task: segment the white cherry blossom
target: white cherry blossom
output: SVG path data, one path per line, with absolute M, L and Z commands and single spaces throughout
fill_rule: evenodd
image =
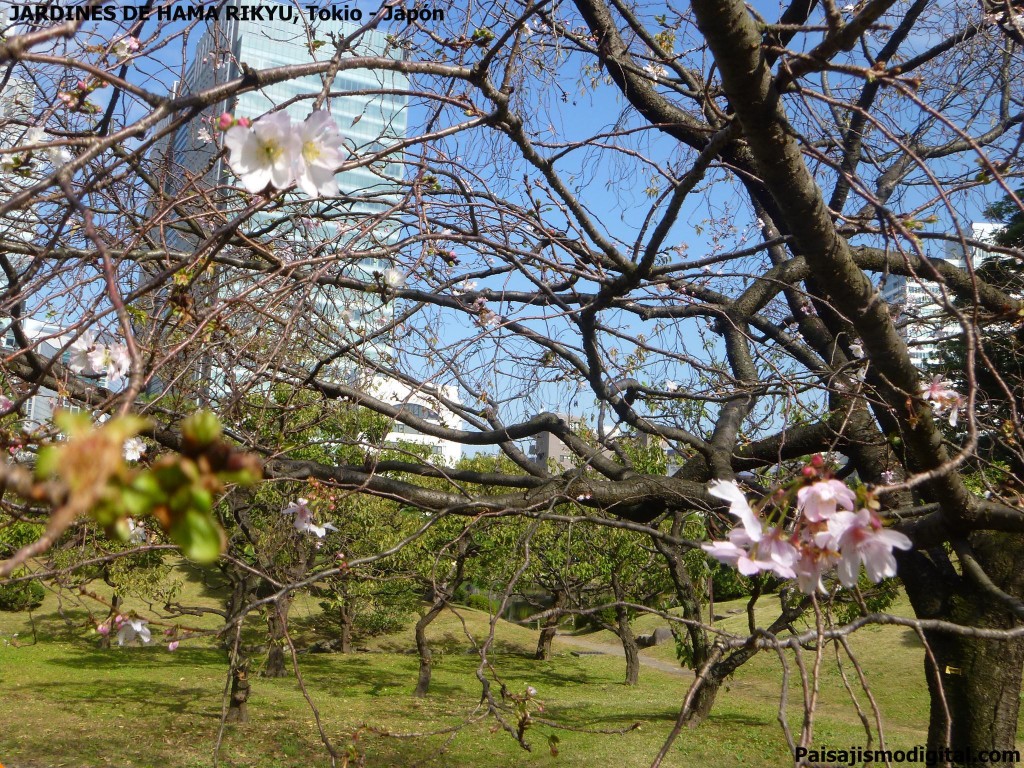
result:
M 261 118 L 248 127 L 238 124 L 228 129 L 225 134 L 224 143 L 230 154 L 230 164 L 243 186 L 252 193 L 263 191 L 269 184 L 278 189 L 287 188 L 293 182 L 296 159 L 300 151 L 299 138 L 287 113 L 282 111 Z
M 295 176 L 299 187 L 311 197 L 335 196 L 340 192 L 335 173 L 343 161 L 342 147 L 342 138 L 335 122 L 330 113 L 322 110 L 312 112 L 297 128 L 299 150 L 295 155 Z
M 133 437 L 126 440 L 123 446 L 123 455 L 126 461 L 138 461 L 145 453 L 147 449 L 146 445 L 142 439 L 138 437 Z
M 133 641 L 137 638 L 144 644 L 148 644 L 151 640 L 151 633 L 147 625 L 147 621 L 142 619 L 134 618 L 125 618 L 122 623 L 117 633 L 118 646 L 122 646 Z
M 102 361 L 106 351 L 103 345 L 98 345 L 95 340 L 95 334 L 91 331 L 86 331 L 73 341 L 68 350 L 70 355 L 68 365 L 72 373 L 86 375 L 96 375 L 102 371 Z M 96 362 L 101 364 L 100 368 L 95 367 Z
M 401 288 L 404 284 L 406 279 L 404 274 L 400 271 L 394 268 L 390 268 L 384 272 L 383 277 L 385 284 L 390 288 L 396 289 Z
M 131 358 L 126 345 L 119 343 L 115 343 L 107 346 L 104 361 L 106 364 L 108 376 L 108 383 L 112 385 L 117 383 L 126 376 L 130 368 L 131 362 Z

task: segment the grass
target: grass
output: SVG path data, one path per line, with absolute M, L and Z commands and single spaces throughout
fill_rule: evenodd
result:
M 468 609 L 442 615 L 430 629 L 437 652 L 431 696 L 421 701 L 411 696 L 417 668 L 410 629 L 366 644 L 373 650 L 349 655 L 300 654 L 303 676 L 329 738 L 342 749 L 351 744 L 370 766 L 632 766 L 649 766 L 671 727 L 690 680 L 687 676 L 644 666 L 639 687 L 623 687 L 623 659 L 612 654 L 572 656 L 570 642 L 557 638 L 555 659 L 541 663 L 530 658 L 537 637 L 534 631 L 499 621 L 489 679 L 517 693 L 535 685 L 546 710 L 538 716 L 573 731 L 538 723 L 527 733 L 534 750 L 525 752 L 488 717 L 448 734 L 403 738 L 403 734 L 435 732 L 473 720 L 479 704 L 478 656 L 470 654 L 466 631 L 481 640 L 487 632 L 488 615 Z M 162 647 L 99 649 L 84 605 L 51 595 L 35 615 L 36 643 L 26 614 L 0 614 L 0 689 L 4 698 L 0 761 L 7 768 L 119 766 L 212 766 L 226 674 L 226 654 L 207 639 L 186 642 L 173 654 Z M 710 719 L 702 727 L 682 733 L 665 765 L 714 767 L 782 765 L 790 760 L 778 721 L 780 666 L 779 657 L 764 653 L 743 667 L 720 696 Z M 218 764 L 228 767 L 283 768 L 329 765 L 312 714 L 294 678 L 266 679 L 253 676 L 250 723 L 226 728 Z M 881 626 L 860 631 L 851 641 L 885 717 L 886 734 L 893 748 L 923 743 L 928 707 L 922 672 L 923 652 L 911 632 Z M 844 747 L 864 744 L 863 728 L 844 688 L 830 647 L 823 663 L 815 743 Z M 217 590 L 201 585 L 194 572 L 182 567 L 183 602 L 216 602 Z M 313 599 L 299 598 L 292 612 L 300 645 L 313 639 L 306 617 L 318 610 Z M 801 692 L 791 656 L 789 724 L 798 734 Z M 643 651 L 643 655 L 673 662 L 673 648 L 664 645 Z M 726 629 L 742 631 L 746 615 L 736 615 L 718 623 Z M 560 738 L 560 756 L 550 754 L 546 739 L 552 732 Z M 637 632 L 650 631 L 659 621 L 647 616 L 637 620 Z M 615 644 L 614 636 L 593 632 L 586 640 Z M 246 632 L 256 642 L 263 625 L 254 618 Z M 626 729 L 640 725 L 624 734 L 593 733 Z M 719 613 L 736 609 L 733 604 L 720 604 Z M 93 602 L 93 610 L 101 617 L 106 610 Z M 845 664 L 855 688 L 855 671 Z

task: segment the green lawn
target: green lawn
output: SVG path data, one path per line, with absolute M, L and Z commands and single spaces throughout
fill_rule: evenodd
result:
M 546 707 L 540 716 L 572 731 L 538 723 L 527 733 L 534 750 L 525 752 L 488 717 L 452 733 L 404 738 L 402 734 L 439 732 L 474 718 L 481 694 L 475 672 L 479 662 L 458 618 L 445 612 L 430 631 L 439 650 L 431 695 L 424 701 L 411 697 L 417 666 L 410 630 L 367 644 L 374 650 L 347 655 L 302 654 L 301 669 L 328 735 L 340 748 L 352 743 L 370 766 L 648 766 L 672 725 L 690 678 L 645 666 L 636 689 L 622 686 L 623 659 L 612 655 L 571 655 L 568 642 L 556 641 L 556 659 L 541 663 L 529 658 L 537 637 L 533 630 L 500 622 L 490 679 L 519 694 L 530 683 Z M 44 766 L 211 766 L 226 675 L 226 654 L 207 639 L 186 642 L 173 654 L 163 646 L 99 650 L 84 607 L 51 595 L 35 616 L 36 644 L 26 615 L 0 614 L 0 685 L 4 698 L 0 761 L 6 768 L 40 768 Z M 763 654 L 744 667 L 721 695 L 709 722 L 680 736 L 667 765 L 709 767 L 783 765 L 789 760 L 778 719 L 780 664 L 775 654 Z M 273 680 L 253 677 L 250 724 L 227 727 L 220 753 L 220 765 L 266 768 L 328 765 L 312 714 L 293 677 Z M 922 672 L 923 652 L 910 632 L 897 628 L 869 628 L 855 635 L 853 645 L 883 713 L 891 747 L 910 746 L 923 742 L 927 708 Z M 841 681 L 831 646 L 822 667 L 815 743 L 841 747 L 864 744 L 863 729 Z M 296 635 L 305 643 L 312 637 L 302 618 L 318 609 L 314 600 L 300 597 L 294 609 Z M 799 734 L 799 677 L 791 657 L 790 725 Z M 466 610 L 460 612 L 470 631 L 479 638 L 486 634 L 487 614 Z M 213 600 L 184 568 L 186 599 Z M 719 623 L 727 629 L 741 631 L 747 619 L 739 614 Z M 643 651 L 654 658 L 673 661 L 671 646 Z M 555 732 L 560 740 L 560 756 L 551 756 L 546 737 Z M 636 623 L 645 632 L 659 622 L 647 616 Z M 603 632 L 586 636 L 589 642 L 615 641 Z M 255 640 L 262 624 L 254 618 L 247 635 Z M 636 723 L 640 727 L 624 734 L 598 733 L 626 729 Z M 846 664 L 852 685 L 858 686 L 853 668 Z M 736 607 L 721 603 L 720 614 Z M 814 655 L 804 653 L 809 670 Z

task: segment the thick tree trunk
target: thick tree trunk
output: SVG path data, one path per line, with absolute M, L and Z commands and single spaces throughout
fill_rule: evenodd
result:
M 558 612 L 564 605 L 566 594 L 564 590 L 555 590 L 551 609 L 556 612 L 546 619 L 539 637 L 535 658 L 539 660 L 547 660 L 551 658 L 552 652 L 552 642 L 557 632 L 560 616 Z
M 240 660 L 232 669 L 232 677 L 229 701 L 229 706 L 226 716 L 225 721 L 229 723 L 244 723 L 249 721 L 247 706 L 250 693 L 250 685 L 248 677 L 248 660 Z
M 418 680 L 414 695 L 421 698 L 426 696 L 429 690 L 432 672 L 432 652 L 426 637 L 426 629 L 445 607 L 447 601 L 439 600 L 433 604 L 431 608 L 417 623 L 415 629 L 415 640 L 419 658 L 419 669 Z
M 261 676 L 272 678 L 284 677 L 289 674 L 285 650 L 285 632 L 287 617 L 291 602 L 290 597 L 284 596 L 277 601 L 267 614 L 268 630 L 268 643 L 269 647 L 267 661 Z
M 993 640 L 928 631 L 925 635 L 935 659 L 934 664 L 925 656 L 925 669 L 930 695 L 929 748 L 963 754 L 965 765 L 982 765 L 978 752 L 1015 750 L 1024 652 L 1024 640 Z M 942 551 L 933 551 L 926 557 L 917 553 L 901 558 L 900 571 L 917 614 L 921 618 L 940 619 L 979 628 L 1009 629 L 1021 623 L 992 592 L 978 585 L 961 559 L 963 577 L 954 571 Z M 975 559 L 997 588 L 1019 599 L 1024 595 L 1024 572 L 1016 561 L 1024 543 L 1024 536 L 999 533 L 974 533 L 970 538 L 970 549 L 961 552 Z

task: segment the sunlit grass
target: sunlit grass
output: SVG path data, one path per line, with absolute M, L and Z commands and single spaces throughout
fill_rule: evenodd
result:
M 399 739 L 402 734 L 435 732 L 472 720 L 479 714 L 480 686 L 475 674 L 480 663 L 465 629 L 479 641 L 486 635 L 488 616 L 480 612 L 462 609 L 460 618 L 445 612 L 431 629 L 436 665 L 431 694 L 425 701 L 412 698 L 417 666 L 410 630 L 357 645 L 372 650 L 348 655 L 300 654 L 301 670 L 329 738 L 341 751 L 351 744 L 371 766 L 648 766 L 671 728 L 691 677 L 645 666 L 636 689 L 623 686 L 623 659 L 611 654 L 574 656 L 568 640 L 556 639 L 556 658 L 545 663 L 531 659 L 537 632 L 500 621 L 488 676 L 496 692 L 503 683 L 516 694 L 533 684 L 546 710 L 538 716 L 572 731 L 537 722 L 527 735 L 534 749 L 526 753 L 488 717 L 452 733 Z M 84 606 L 51 595 L 35 616 L 36 644 L 26 615 L 0 614 L 0 678 L 4 699 L 0 762 L 8 768 L 54 766 L 212 766 L 228 658 L 212 637 L 184 643 L 172 654 L 163 646 L 101 650 Z M 790 760 L 778 721 L 780 662 L 776 654 L 765 652 L 743 667 L 722 693 L 708 723 L 680 735 L 667 765 L 712 767 L 781 765 Z M 249 724 L 227 727 L 219 754 L 220 765 L 266 768 L 328 765 L 312 713 L 294 678 L 264 679 L 254 675 Z M 890 627 L 862 629 L 851 642 L 882 711 L 887 736 L 894 747 L 922 743 L 928 717 L 921 648 L 908 630 Z M 841 680 L 831 645 L 824 654 L 815 727 L 816 742 L 842 748 L 865 743 L 863 728 Z M 295 634 L 302 645 L 315 638 L 305 618 L 319 610 L 314 599 L 299 598 L 293 611 Z M 217 604 L 217 585 L 202 586 L 191 571 L 180 572 L 187 577 L 184 602 Z M 788 723 L 799 734 L 803 694 L 791 655 Z M 746 615 L 727 613 L 742 604 L 720 604 L 721 626 L 737 632 L 745 628 Z M 670 644 L 642 651 L 645 656 L 672 662 L 675 653 Z M 851 664 L 843 660 L 862 707 L 872 716 Z M 265 625 L 254 616 L 245 635 L 256 644 Z M 558 758 L 550 754 L 546 737 L 554 732 L 560 740 Z M 659 622 L 648 616 L 637 621 L 638 632 L 650 631 Z M 588 642 L 614 643 L 613 635 L 592 633 Z M 621 735 L 594 731 L 620 731 L 640 726 Z M 804 652 L 809 669 L 814 655 Z M 99 617 L 106 609 L 93 603 Z M 213 625 L 210 618 L 193 625 Z

